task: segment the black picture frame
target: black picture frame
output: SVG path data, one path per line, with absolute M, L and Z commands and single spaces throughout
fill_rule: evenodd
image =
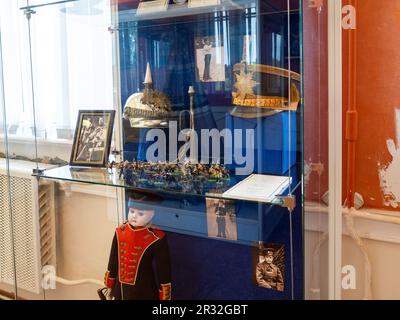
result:
M 115 114 L 115 110 L 79 110 L 77 122 L 75 130 L 72 148 L 70 160 L 70 165 L 73 166 L 98 167 L 106 167 L 110 151 L 111 141 L 113 130 Z

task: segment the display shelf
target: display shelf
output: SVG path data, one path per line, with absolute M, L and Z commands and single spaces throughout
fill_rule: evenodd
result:
M 223 193 L 247 177 L 245 176 L 231 176 L 228 182 L 223 185 L 214 184 L 216 188 L 209 188 L 199 193 L 195 192 L 190 188 L 183 190 L 170 189 L 162 187 L 148 186 L 134 186 L 127 184 L 124 178 L 120 176 L 116 169 L 97 168 L 75 167 L 69 166 L 47 169 L 32 175 L 40 178 L 64 181 L 83 183 L 95 185 L 101 185 L 122 188 L 134 191 L 138 191 L 150 193 L 157 193 L 164 194 L 168 196 L 187 198 L 195 198 L 202 199 L 209 198 L 220 199 L 258 203 L 263 203 L 273 205 L 284 206 L 284 201 L 280 198 L 289 194 L 289 188 L 292 194 L 300 185 L 299 179 L 292 179 L 291 185 L 283 193 L 277 194 L 274 198 L 263 201 L 248 199 L 245 200 L 223 195 Z
M 182 4 L 169 3 L 165 10 L 145 13 L 137 14 L 137 9 L 128 8 L 127 10 L 123 10 L 120 16 L 120 22 L 149 20 L 184 16 L 218 12 L 224 11 L 241 10 L 254 7 L 258 5 L 258 1 L 240 0 L 235 1 L 229 0 L 221 0 L 219 4 L 212 4 L 211 1 L 209 5 L 193 5 L 189 7 L 189 1 Z M 80 0 L 58 0 L 52 1 L 34 2 L 33 4 L 20 7 L 19 10 L 32 10 L 36 8 L 45 7 L 56 5 L 62 5 L 80 1 Z M 283 7 L 276 7 L 269 5 L 262 14 L 279 14 L 283 13 L 298 14 L 301 10 L 297 8 L 292 8 L 288 11 Z
M 175 18 L 216 12 L 238 10 L 242 10 L 256 4 L 254 1 L 223 1 L 220 5 L 209 6 L 195 7 L 189 8 L 188 2 L 181 5 L 175 4 L 169 4 L 167 9 L 163 11 L 158 11 L 138 14 L 138 9 L 133 9 L 125 10 L 120 16 L 120 22 L 152 20 L 167 18 Z
M 216 5 L 207 5 L 195 7 L 189 7 L 189 1 L 182 4 L 178 4 L 170 3 L 166 9 L 152 12 L 138 13 L 137 8 L 131 8 L 121 11 L 119 18 L 119 22 L 128 22 L 163 19 L 168 18 L 175 18 L 191 16 L 197 16 L 203 14 L 208 14 L 225 12 L 232 12 L 236 10 L 244 10 L 250 8 L 254 8 L 258 6 L 258 1 L 239 0 L 241 1 L 222 0 L 220 4 Z M 269 6 L 261 13 L 248 12 L 252 15 L 267 15 L 289 13 L 285 8 L 281 8 Z M 294 8 L 294 9 L 289 10 L 290 15 L 291 13 L 298 14 L 300 9 Z M 218 16 L 217 19 L 228 18 L 228 16 Z
M 31 10 L 36 8 L 49 6 L 52 5 L 58 5 L 67 3 L 76 2 L 80 0 L 61 0 L 63 1 L 58 1 L 44 2 L 42 3 L 25 6 L 20 8 L 20 10 Z

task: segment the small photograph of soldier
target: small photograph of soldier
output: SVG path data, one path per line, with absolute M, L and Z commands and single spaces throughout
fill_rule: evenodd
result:
M 255 269 L 255 275 L 256 281 L 258 286 L 263 288 L 276 290 L 280 292 L 284 291 L 284 246 L 282 245 L 268 245 L 263 247 L 258 250 L 258 262 Z
M 223 43 L 223 37 L 210 36 L 201 37 L 195 38 L 196 57 L 196 61 L 197 75 L 198 81 L 205 82 L 212 82 L 225 81 L 225 51 Z
M 105 150 L 105 144 L 107 136 L 107 128 L 105 124 L 104 116 L 84 116 L 83 118 L 82 125 L 79 138 L 78 143 L 77 155 L 76 160 L 89 162 L 94 161 L 101 161 L 103 157 Z
M 224 200 L 219 200 L 218 203 L 215 208 L 216 220 L 218 232 L 217 230 L 217 237 L 221 237 L 225 238 L 227 237 L 226 232 L 226 209 Z
M 237 240 L 237 229 L 236 216 L 234 202 L 221 199 L 206 199 L 207 209 L 207 218 L 208 236 L 230 240 Z

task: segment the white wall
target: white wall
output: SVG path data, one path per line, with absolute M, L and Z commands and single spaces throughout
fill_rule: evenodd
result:
M 367 255 L 371 265 L 371 279 L 372 299 L 400 299 L 400 278 L 398 274 L 400 267 L 400 224 L 379 221 L 379 215 L 384 215 L 385 212 L 380 212 L 373 215 L 374 220 L 359 218 L 354 218 L 354 228 L 361 237 L 362 243 L 366 250 Z M 305 242 L 305 296 L 309 299 L 314 299 L 319 296 L 323 299 L 328 299 L 328 240 L 322 240 L 319 253 L 314 256 L 314 266 L 313 263 L 313 254 L 318 244 L 321 240 L 326 229 L 327 225 L 326 215 L 322 213 L 318 214 L 307 212 L 305 219 L 306 223 Z M 342 299 L 363 299 L 365 292 L 364 283 L 365 285 L 365 259 L 359 246 L 354 239 L 349 236 L 349 231 L 344 220 L 343 226 L 344 234 L 343 238 L 342 259 L 342 265 L 354 265 L 356 272 L 356 289 L 342 290 Z M 312 274 L 316 275 L 317 281 L 312 282 Z M 393 213 L 387 212 L 390 217 L 397 218 Z M 311 288 L 320 289 L 320 293 L 311 290 Z
M 57 272 L 58 276 L 68 279 L 75 279 L 90 278 L 103 280 L 104 274 L 107 269 L 108 260 L 111 244 L 115 229 L 118 224 L 118 214 L 114 188 L 109 188 L 110 196 L 97 196 L 90 194 L 79 192 L 70 192 L 58 191 L 57 218 L 57 262 L 58 260 Z

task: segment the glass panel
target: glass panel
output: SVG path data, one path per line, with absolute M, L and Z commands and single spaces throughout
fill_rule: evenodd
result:
M 124 160 L 140 164 L 144 161 L 162 162 L 161 167 L 165 167 L 164 161 L 194 164 L 199 161 L 205 166 L 212 163 L 220 163 L 230 170 L 229 184 L 222 187 L 222 191 L 236 185 L 239 180 L 244 186 L 250 173 L 288 177 L 291 182 L 284 192 L 285 198 L 277 198 L 272 203 L 287 206 L 294 198 L 298 202 L 290 215 L 287 208 L 256 204 L 266 201 L 258 199 L 255 204 L 249 195 L 239 201 L 235 197 L 223 196 L 221 204 L 234 199 L 238 233 L 235 242 L 251 245 L 252 241 L 258 242 L 253 249 L 253 257 L 259 246 L 277 245 L 277 249 L 285 247 L 285 288 L 283 293 L 253 288 L 245 279 L 246 290 L 239 290 L 237 281 L 226 285 L 229 291 L 219 292 L 215 283 L 206 295 L 202 285 L 215 275 L 215 267 L 221 260 L 213 257 L 213 269 L 199 252 L 186 252 L 176 263 L 186 260 L 180 274 L 175 277 L 177 285 L 176 297 L 207 298 L 285 298 L 302 297 L 302 203 L 300 181 L 302 164 L 301 113 L 300 97 L 301 87 L 301 60 L 300 9 L 298 1 L 240 1 L 236 2 L 218 1 L 218 5 L 200 7 L 197 0 L 148 9 L 141 3 L 119 1 L 118 11 L 119 53 L 121 76 L 121 99 L 123 106 Z M 248 280 L 252 268 L 248 261 L 249 246 L 233 246 L 208 239 L 195 239 L 192 235 L 224 238 L 217 230 L 215 235 L 212 228 L 219 229 L 211 217 L 217 214 L 220 203 L 218 196 L 201 193 L 201 197 L 192 197 L 193 188 L 179 193 L 164 193 L 160 212 L 180 212 L 166 220 L 167 215 L 155 215 L 155 223 L 164 230 L 176 233 L 170 243 L 175 248 L 181 248 L 183 243 L 197 243 L 200 249 L 210 245 L 224 251 L 244 257 L 241 262 L 225 261 L 223 265 L 240 264 L 246 271 L 244 275 Z M 184 270 L 202 269 L 198 277 L 192 280 L 197 284 L 192 288 L 185 288 Z M 203 212 L 202 222 L 182 222 L 190 217 L 199 215 L 195 211 Z M 162 103 L 148 103 L 151 94 L 163 97 Z M 249 167 L 244 166 L 246 151 L 253 156 Z M 215 143 L 214 139 L 220 142 L 215 149 L 209 143 Z M 252 261 L 263 261 L 264 257 L 257 257 Z M 194 268 L 193 260 L 202 262 Z M 251 220 L 252 228 L 243 223 Z M 214 130 L 215 136 L 210 135 L 210 130 Z M 149 187 L 154 191 L 161 188 Z M 163 112 L 166 107 L 171 111 Z
M 45 264 L 43 268 L 45 298 L 52 300 L 74 300 L 86 299 L 99 300 L 98 290 L 104 287 L 103 281 L 111 246 L 113 233 L 116 227 L 122 223 L 122 213 L 117 209 L 118 194 L 114 188 L 109 187 L 97 188 L 77 183 L 49 183 L 56 187 L 56 217 L 55 242 L 51 243 L 51 237 L 48 242 L 49 249 L 53 249 L 57 259 Z
M 73 140 L 81 109 L 104 117 L 104 125 L 112 125 L 114 120 L 108 110 L 114 110 L 112 36 L 108 30 L 111 24 L 111 9 L 109 1 L 78 1 L 35 8 L 36 13 L 30 20 L 31 41 L 34 93 L 34 103 L 37 129 L 36 134 L 38 158 L 45 159 L 37 164 L 40 170 L 50 169 L 43 162 L 50 162 L 53 168 L 67 165 L 70 159 L 71 151 L 76 145 Z M 118 204 L 122 196 L 117 188 L 102 186 L 82 185 L 73 181 L 63 182 L 57 179 L 54 186 L 56 192 L 55 209 L 57 213 L 55 239 L 56 261 L 45 266 L 49 281 L 44 291 L 46 299 L 99 299 L 98 290 L 104 287 L 103 280 L 112 240 L 113 230 L 123 222 L 123 212 Z M 110 127 L 107 137 L 112 145 L 111 150 L 118 148 L 117 136 Z M 55 284 L 50 276 L 55 272 Z M 45 136 L 39 135 L 42 128 Z M 49 96 L 49 83 L 52 88 Z M 47 43 L 47 49 L 42 50 Z M 54 26 L 49 30 L 48 25 Z
M 2 240 L 8 242 L 6 253 L 2 260 L 6 265 L 4 277 L 6 283 L 12 283 L 14 287 L 15 298 L 23 298 L 28 296 L 34 299 L 42 299 L 41 288 L 41 274 L 40 257 L 35 250 L 39 239 L 35 238 L 38 220 L 33 216 L 36 206 L 35 195 L 38 196 L 38 183 L 31 177 L 32 169 L 36 167 L 34 162 L 27 161 L 27 153 L 33 159 L 31 152 L 23 149 L 15 137 L 23 132 L 32 132 L 32 127 L 27 123 L 24 112 L 29 108 L 24 103 L 24 92 L 30 92 L 23 90 L 23 70 L 24 66 L 21 62 L 19 46 L 24 41 L 19 31 L 25 26 L 16 2 L 1 2 L 2 41 L 4 86 L 3 102 L 5 103 L 3 116 L 6 122 L 5 126 L 6 130 L 2 140 L 6 144 L 4 151 L 6 158 L 2 163 L 3 169 L 7 168 L 6 189 L 9 197 L 8 202 L 4 203 L 6 210 L 10 210 L 9 215 L 2 214 L 3 223 L 8 221 L 12 227 L 9 237 Z M 32 150 L 32 139 L 28 148 Z
M 113 229 L 122 222 L 122 214 L 117 205 L 118 193 L 115 188 L 92 188 L 76 184 L 40 179 L 33 175 L 39 169 L 48 169 L 68 164 L 74 131 L 79 110 L 110 110 L 114 108 L 113 95 L 113 77 L 112 40 L 107 29 L 110 25 L 111 13 L 109 1 L 81 1 L 73 3 L 54 3 L 37 6 L 32 11 L 19 8 L 39 3 L 21 1 L 2 5 L 1 12 L 7 12 L 9 17 L 6 24 L 8 37 L 4 43 L 7 50 L 7 64 L 6 109 L 9 138 L 7 146 L 9 151 L 10 165 L 11 197 L 18 297 L 24 299 L 99 299 L 97 289 L 104 287 L 103 280 Z M 101 235 L 108 230 L 109 238 Z
M 15 264 L 15 250 L 13 240 L 13 216 L 11 210 L 10 185 L 11 187 L 10 168 L 8 157 L 7 141 L 8 129 L 5 108 L 6 99 L 5 98 L 5 88 L 3 68 L 3 42 L 4 16 L 0 14 L 0 299 L 15 299 L 17 295 Z
M 304 111 L 304 186 L 305 210 L 305 299 L 329 299 L 328 282 L 328 223 L 329 195 L 328 190 L 329 186 L 328 139 L 328 132 L 329 126 L 328 117 L 328 1 L 304 1 L 303 5 L 304 91 L 304 98 L 306 107 Z
M 245 179 L 247 177 L 232 175 L 216 183 L 212 180 L 196 181 L 190 181 L 181 177 L 177 173 L 173 182 L 164 177 L 155 177 L 156 173 L 149 170 L 146 174 L 134 174 L 127 177 L 129 173 L 118 170 L 114 170 L 102 168 L 85 168 L 66 165 L 59 168 L 47 169 L 42 173 L 33 175 L 43 178 L 59 180 L 83 182 L 91 184 L 113 186 L 129 189 L 140 190 L 149 192 L 153 190 L 172 195 L 180 196 L 184 195 L 201 198 L 208 197 L 226 199 L 235 199 L 233 194 L 225 193 L 229 189 Z M 284 178 L 283 185 L 275 184 L 264 193 L 266 198 L 250 198 L 246 201 L 252 201 L 268 203 L 280 205 L 283 204 L 280 197 L 290 193 Z M 291 192 L 295 192 L 301 185 L 300 181 L 292 179 L 290 184 Z M 292 170 L 300 170 L 299 167 L 294 166 Z M 149 179 L 158 179 L 153 181 Z M 274 196 L 268 196 L 269 193 Z
M 34 110 L 36 114 L 36 137 L 39 143 L 38 148 L 38 157 L 44 157 L 40 153 L 41 146 L 47 141 L 57 142 L 55 146 L 59 148 L 54 155 L 60 158 L 58 164 L 62 164 L 62 160 L 69 160 L 69 143 L 72 139 L 79 109 L 102 110 L 113 109 L 112 72 L 112 43 L 107 28 L 111 23 L 110 18 L 111 14 L 108 1 L 96 2 L 79 1 L 57 5 L 51 5 L 37 8 L 29 20 L 29 29 L 24 30 L 31 35 L 30 43 L 31 47 L 34 96 Z M 29 121 L 33 122 L 33 116 L 28 114 Z M 27 50 L 26 58 L 29 63 L 29 50 Z

